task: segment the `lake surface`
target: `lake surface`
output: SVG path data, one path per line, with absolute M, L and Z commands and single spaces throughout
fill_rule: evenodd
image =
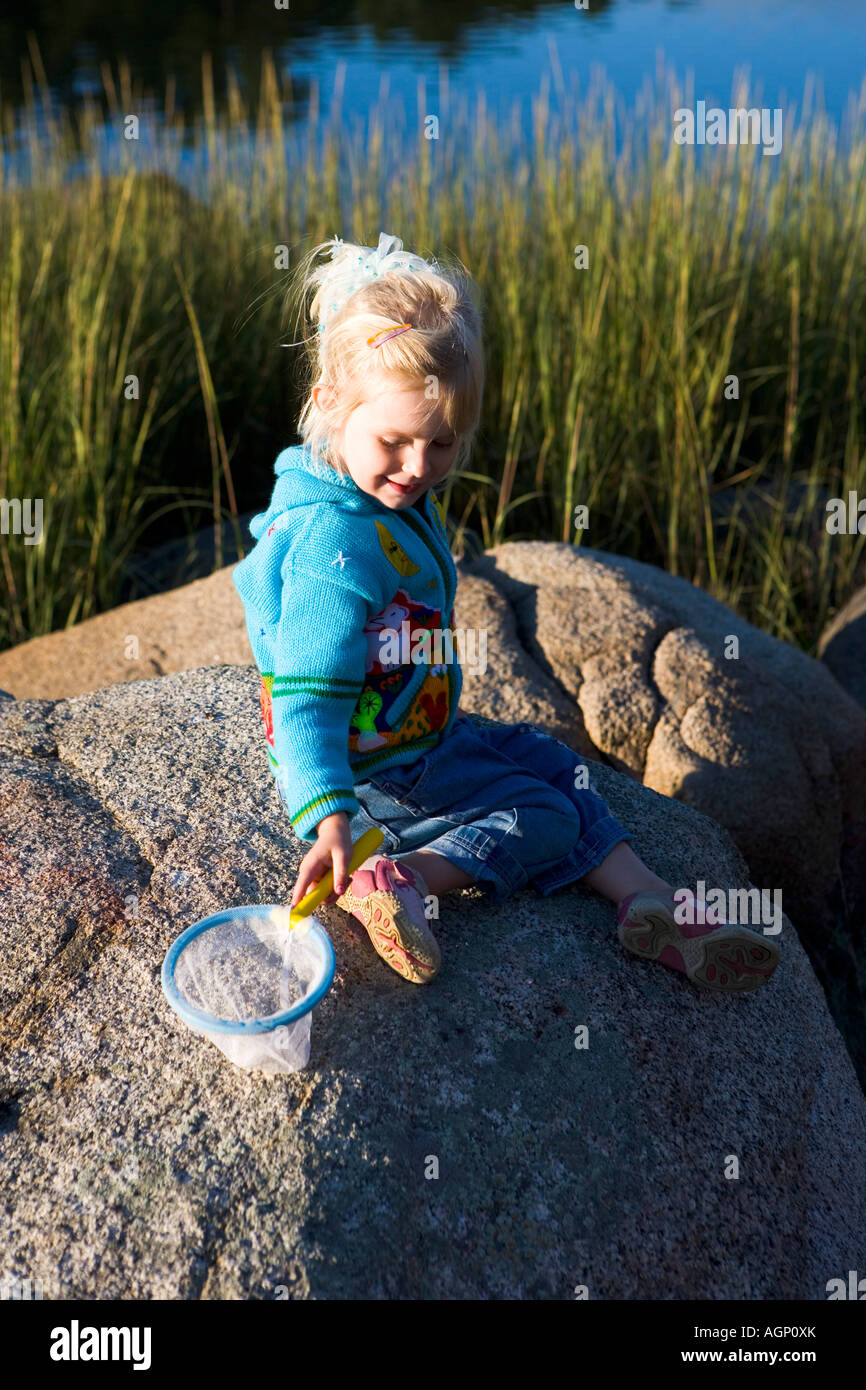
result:
M 218 106 L 224 102 L 226 64 L 230 65 L 247 100 L 255 101 L 262 49 L 270 49 L 280 70 L 291 74 L 297 120 L 303 125 L 313 82 L 318 83 L 320 111 L 327 112 L 339 84 L 344 118 L 365 117 L 383 90 L 404 108 L 407 131 L 417 129 L 420 116 L 439 111 L 444 80 L 452 98 L 463 96 L 472 104 L 482 89 L 489 109 L 505 120 L 519 99 L 525 128 L 530 129 L 531 102 L 548 73 L 555 101 L 558 83 L 585 95 L 595 69 L 612 81 L 628 106 L 661 63 L 683 84 L 692 72 L 695 98 L 723 107 L 730 106 L 734 76 L 746 69 L 751 80 L 751 103 L 801 111 L 807 75 L 815 76 L 815 98 L 845 133 L 846 109 L 860 97 L 866 110 L 866 0 L 590 0 L 591 10 L 579 10 L 571 3 L 497 5 L 429 3 L 411 11 L 402 3 L 377 0 L 374 24 L 360 22 L 354 9 L 292 0 L 288 10 L 231 3 L 175 5 L 158 0 L 144 7 L 132 0 L 90 5 L 82 16 L 75 0 L 59 5 L 5 0 L 0 43 L 0 77 L 4 102 L 19 106 L 25 96 L 20 61 L 28 52 L 27 31 L 34 31 L 53 101 L 73 105 L 86 93 L 101 93 L 100 63 L 108 60 L 117 82 L 117 58 L 127 57 L 133 80 L 156 97 L 154 109 L 160 110 L 167 77 L 174 79 L 177 105 L 193 114 L 200 104 L 202 52 L 212 53 Z M 418 78 L 426 79 L 425 101 L 418 103 Z M 135 110 L 147 110 L 147 102 L 137 98 Z

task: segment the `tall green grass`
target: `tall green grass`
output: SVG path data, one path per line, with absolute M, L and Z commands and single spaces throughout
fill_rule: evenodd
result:
M 516 117 L 497 125 L 480 94 L 475 106 L 418 87 L 418 112 L 440 117 L 439 139 L 412 140 L 382 99 L 365 124 L 319 110 L 315 86 L 308 132 L 300 135 L 290 84 L 264 53 L 259 103 L 251 112 L 229 76 L 227 103 L 217 110 L 209 59 L 203 62 L 201 110 L 186 132 L 170 87 L 154 133 L 126 66 L 104 74 L 112 128 L 120 136 L 126 114 L 141 113 L 143 139 L 119 142 L 118 174 L 106 180 L 98 169 L 99 110 L 49 115 L 37 52 L 24 139 L 33 169 L 27 186 L 0 187 L 0 497 L 44 498 L 44 540 L 38 547 L 0 536 L 0 647 L 80 620 L 117 603 L 130 555 L 151 540 L 213 521 L 220 564 L 221 519 L 265 504 L 275 452 L 295 438 L 300 348 L 285 349 L 284 272 L 274 269 L 275 245 L 299 252 L 332 235 L 374 244 L 383 228 L 423 254 L 458 253 L 483 288 L 488 363 L 485 414 L 471 466 L 450 488 L 450 517 L 491 545 L 514 537 L 575 541 L 655 563 L 700 585 L 770 632 L 813 651 L 822 626 L 864 578 L 864 537 L 827 534 L 823 498 L 866 492 L 863 445 L 866 308 L 866 85 L 853 112 L 847 147 L 808 91 L 797 124 L 787 118 L 783 151 L 776 160 L 750 147 L 708 148 L 698 169 L 693 150 L 673 145 L 671 111 L 695 100 L 668 75 L 649 83 L 626 119 L 626 147 L 614 155 L 615 94 L 596 80 L 586 95 L 544 82 L 533 106 L 533 135 L 523 137 Z M 195 151 L 202 196 L 190 196 L 179 186 L 179 150 L 186 136 Z M 8 108 L 1 116 L 4 150 L 20 144 L 21 132 Z M 572 519 L 577 503 L 589 505 L 589 528 L 576 534 Z M 574 247 L 589 247 L 589 269 L 574 269 Z M 728 374 L 739 377 L 740 399 L 723 398 Z M 74 159 L 85 169 L 74 182 L 64 176 Z M 139 380 L 138 398 L 127 399 L 131 375 Z M 741 89 L 732 104 L 755 105 Z

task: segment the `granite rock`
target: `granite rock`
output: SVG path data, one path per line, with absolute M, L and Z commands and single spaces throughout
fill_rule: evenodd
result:
M 517 635 L 529 658 L 578 708 L 589 739 L 605 762 L 660 792 L 706 812 L 726 828 L 745 857 L 756 885 L 783 893 L 783 903 L 808 949 L 866 1083 L 866 795 L 866 713 L 820 661 L 750 625 L 733 611 L 687 581 L 637 561 L 566 544 L 527 542 L 504 544 L 474 561 L 469 572 L 492 583 L 510 604 Z
M 303 1073 L 274 1077 L 238 1069 L 170 1012 L 160 989 L 160 963 L 169 944 L 188 923 L 226 905 L 286 900 L 305 846 L 295 839 L 266 765 L 255 668 L 224 665 L 106 688 L 64 701 L 0 700 L 0 869 L 4 1003 L 0 1071 L 0 1191 L 4 1276 L 41 1280 L 46 1299 L 519 1298 L 571 1300 L 579 1284 L 595 1299 L 826 1299 L 826 1282 L 859 1265 L 866 1214 L 866 1102 L 807 956 L 787 918 L 781 934 L 782 962 L 770 986 L 743 998 L 706 994 L 661 965 L 637 961 L 618 946 L 613 905 L 579 884 L 543 899 L 530 889 L 497 906 L 472 889 L 443 897 L 436 929 L 444 950 L 441 974 L 426 988 L 406 984 L 378 958 L 359 924 L 334 907 L 319 910 L 338 955 L 334 986 L 314 1012 L 310 1063 Z M 592 775 L 647 863 L 674 883 L 749 884 L 745 863 L 725 831 L 701 812 L 600 764 Z M 575 1030 L 585 1025 L 589 1046 L 575 1047 Z M 735 1154 L 740 1177 L 725 1176 Z
M 823 632 L 818 644 L 818 656 L 830 670 L 836 679 L 861 706 L 866 710 L 866 585 L 856 591 Z

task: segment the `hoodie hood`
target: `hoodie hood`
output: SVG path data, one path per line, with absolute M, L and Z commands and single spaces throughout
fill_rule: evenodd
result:
M 447 735 L 457 715 L 463 677 L 455 653 L 405 652 L 407 629 L 423 629 L 436 641 L 440 630 L 453 629 L 457 576 L 440 503 L 428 488 L 418 506 L 396 510 L 362 492 L 351 478 L 332 472 L 322 460 L 314 462 L 303 445 L 285 449 L 274 462 L 277 479 L 268 510 L 249 523 L 257 542 L 231 573 L 243 607 L 252 654 L 261 676 L 260 703 L 270 766 L 296 833 L 311 842 L 323 816 L 344 810 L 351 819 L 360 807 L 354 784 L 387 767 L 416 762 Z M 402 645 L 398 656 L 384 648 L 381 635 L 391 629 L 400 631 Z
M 277 479 L 267 511 L 253 517 L 248 528 L 256 541 L 279 515 L 293 508 L 325 503 L 337 504 L 343 509 L 364 515 L 376 515 L 389 509 L 362 491 L 348 474 L 343 474 L 313 457 L 308 445 L 286 447 L 277 457 L 274 468 Z

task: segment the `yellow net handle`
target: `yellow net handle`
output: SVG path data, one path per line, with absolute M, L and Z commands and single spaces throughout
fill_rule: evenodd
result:
M 293 930 L 300 925 L 302 920 L 309 917 L 314 911 L 333 891 L 333 869 L 328 869 L 316 885 L 289 911 L 288 926 Z M 384 833 L 379 827 L 372 827 L 355 842 L 349 863 L 348 872 L 350 876 L 361 864 L 377 850 L 384 840 Z

